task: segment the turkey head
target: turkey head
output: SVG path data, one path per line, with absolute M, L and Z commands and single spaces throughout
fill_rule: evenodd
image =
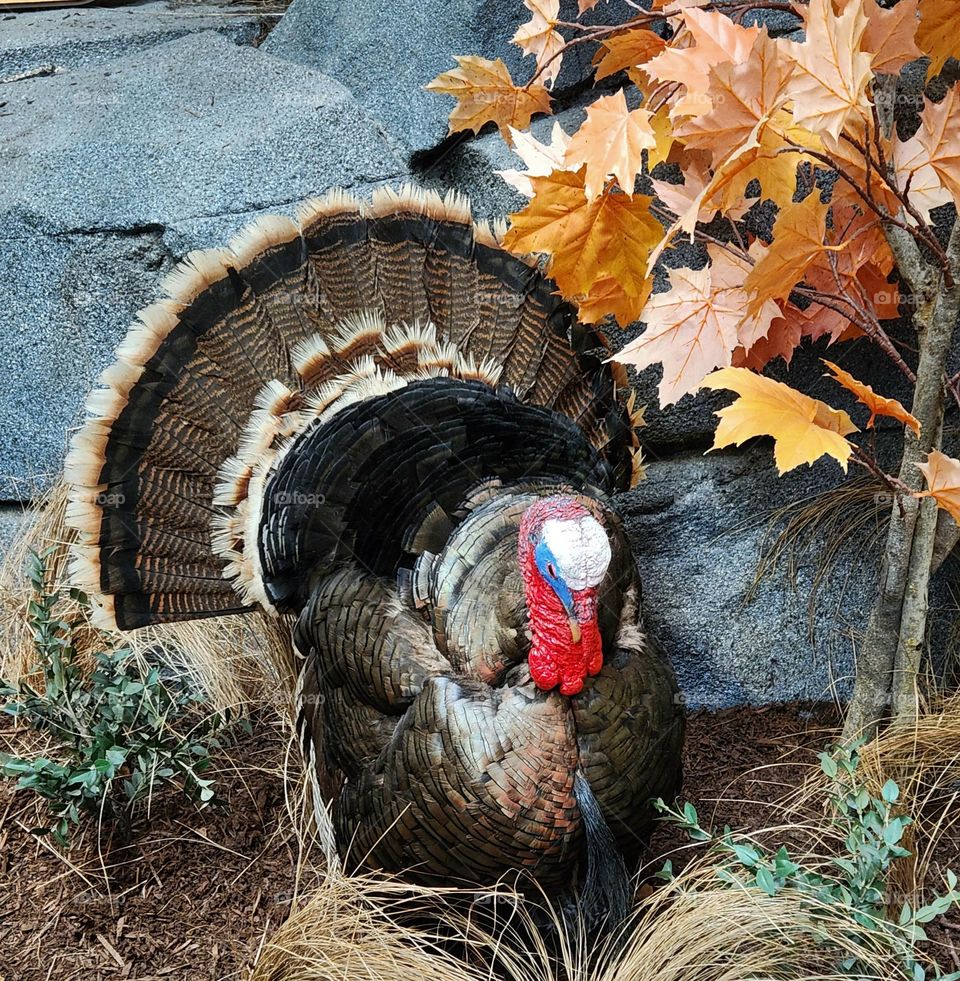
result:
M 540 689 L 549 690 L 559 685 L 561 695 L 574 695 L 582 691 L 585 678 L 598 674 L 603 664 L 602 643 L 598 620 L 597 589 L 610 566 L 611 547 L 598 510 L 571 496 L 557 495 L 539 501 L 527 509 L 521 521 L 518 545 L 518 553 L 532 638 L 529 659 L 531 677 Z

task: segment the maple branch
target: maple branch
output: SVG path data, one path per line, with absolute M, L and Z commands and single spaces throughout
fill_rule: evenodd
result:
M 874 204 L 874 209 L 883 221 L 892 223 L 902 228 L 924 243 L 937 258 L 938 262 L 952 285 L 952 274 L 946 254 L 935 234 L 914 205 L 909 196 L 909 189 L 914 175 L 910 174 L 902 190 L 896 182 L 895 175 L 891 175 L 888 168 L 880 166 L 880 161 L 874 161 L 869 150 L 869 139 L 864 145 L 847 133 L 842 133 L 841 137 L 858 151 L 865 160 L 867 179 L 866 200 L 873 202 L 870 178 L 871 164 L 906 212 L 914 219 L 916 227 L 895 218 L 885 209 Z M 877 140 L 876 129 L 873 138 Z M 882 161 L 882 149 L 880 149 L 880 158 Z
M 713 9 L 727 13 L 731 10 L 741 10 L 745 12 L 760 9 L 781 11 L 796 15 L 795 5 L 777 0 L 761 0 L 761 2 L 744 2 L 744 0 L 712 0 L 714 2 L 704 5 L 703 9 Z M 683 6 L 676 11 L 664 11 L 663 16 L 673 16 L 683 11 Z
M 845 284 L 840 277 L 836 252 L 830 251 L 827 256 L 834 279 L 840 294 L 861 317 L 862 321 L 858 325 L 887 355 L 912 384 L 917 380 L 915 375 L 895 347 L 880 322 L 873 309 L 868 308 L 866 299 L 861 291 L 858 304 L 852 295 L 852 288 L 856 280 L 852 280 Z
M 732 230 L 737 239 L 737 244 L 747 258 L 749 258 L 748 246 L 745 243 L 739 227 L 736 221 L 731 218 L 727 219 Z
M 947 386 L 954 398 L 960 407 L 960 370 L 957 373 L 947 378 L 946 381 Z
M 897 500 L 903 495 L 912 495 L 914 491 L 898 478 L 885 472 L 880 466 L 877 460 L 872 455 L 868 454 L 858 445 L 851 442 L 856 462 L 878 477 L 888 488 Z
M 562 56 L 571 48 L 577 45 L 601 40 L 610 35 L 626 31 L 634 27 L 645 26 L 672 16 L 678 16 L 683 10 L 682 6 L 676 10 L 665 10 L 654 12 L 646 10 L 633 0 L 623 0 L 626 4 L 638 12 L 635 16 L 619 24 L 605 25 L 584 25 L 577 21 L 553 20 L 553 26 L 582 32 L 582 36 L 568 40 L 542 64 L 524 86 L 525 91 L 537 80 L 551 63 Z M 756 3 L 745 3 L 741 0 L 726 2 L 722 0 L 714 0 L 702 6 L 704 10 L 716 9 L 726 12 L 742 8 L 745 12 L 754 9 L 776 10 L 795 13 L 793 5 L 779 0 L 762 0 Z
M 871 111 L 874 125 L 873 136 L 874 147 L 877 153 L 878 170 L 881 174 L 885 174 L 888 169 L 882 144 L 880 137 L 881 131 L 881 124 L 878 113 L 878 110 L 874 100 L 870 102 Z
M 700 227 L 695 227 L 693 233 L 695 238 L 707 243 L 713 244 L 737 258 L 754 265 L 755 261 L 743 246 L 743 241 L 734 223 L 731 219 L 730 224 L 734 226 L 735 231 L 740 242 L 739 248 L 732 244 L 703 231 Z M 665 205 L 651 202 L 648 210 L 656 217 L 672 222 L 678 215 Z
M 845 291 L 837 294 L 797 285 L 791 290 L 841 314 L 852 324 L 862 330 L 888 357 L 912 384 L 917 380 L 914 373 L 897 349 L 877 318 L 867 310 L 862 309 L 862 316 L 853 316 L 849 310 L 837 304 L 846 304 L 857 312 L 861 312 Z
M 960 406 L 960 382 L 957 375 L 946 378 L 946 387 L 953 397 L 959 408 Z
M 578 45 L 593 42 L 615 33 L 627 30 L 632 27 L 645 25 L 663 19 L 664 14 L 642 11 L 640 14 L 620 24 L 588 27 L 575 22 L 557 21 L 555 25 L 579 30 L 585 32 L 582 36 L 568 40 L 542 64 L 538 66 L 536 71 L 524 86 L 525 91 L 540 77 L 550 64 L 562 56 L 570 49 Z
M 880 207 L 874 200 L 871 193 L 865 192 L 858 182 L 845 171 L 837 162 L 827 155 L 792 142 L 787 146 L 778 150 L 776 154 L 794 152 L 804 154 L 820 161 L 846 181 L 884 224 L 890 224 L 902 229 L 929 247 L 932 247 L 922 232 L 930 230 L 921 221 L 921 226 L 916 228 L 890 214 L 886 209 Z M 850 138 L 853 145 L 863 153 L 863 148 L 858 142 Z M 937 248 L 933 251 L 944 252 L 933 235 Z M 896 195 L 900 198 L 899 189 L 894 188 Z
M 649 105 L 651 113 L 655 113 L 661 109 L 680 88 L 680 83 L 663 82 L 658 85 L 650 95 L 649 100 Z M 655 101 L 662 91 L 662 97 L 659 102 Z

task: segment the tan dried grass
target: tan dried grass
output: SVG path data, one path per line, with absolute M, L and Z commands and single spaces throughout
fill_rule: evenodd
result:
M 190 674 L 208 695 L 212 710 L 247 710 L 268 705 L 291 717 L 294 673 L 289 619 L 274 619 L 260 612 L 152 627 L 108 636 L 90 624 L 81 606 L 69 597 L 68 554 L 75 535 L 65 524 L 67 492 L 62 480 L 39 502 L 35 518 L 25 526 L 6 553 L 0 571 L 0 677 L 12 682 L 31 674 L 36 661 L 27 610 L 32 588 L 24 573 L 27 552 L 51 549 L 47 563 L 52 584 L 62 595 L 56 611 L 61 618 L 80 623 L 74 634 L 81 659 L 107 647 L 130 647 L 138 655 L 152 654 L 153 659 L 176 665 Z
M 754 888 L 731 889 L 718 882 L 710 865 L 696 862 L 671 883 L 638 904 L 632 922 L 620 933 L 589 941 L 576 925 L 564 924 L 561 916 L 504 888 L 479 893 L 411 886 L 371 874 L 357 877 L 329 876 L 317 892 L 265 943 L 251 981 L 492 981 L 825 981 L 842 977 L 836 964 L 844 956 L 854 956 L 867 967 L 863 977 L 891 981 L 906 977 L 884 940 L 856 941 L 850 911 L 786 893 L 771 897 Z M 492 916 L 493 896 L 502 913 Z

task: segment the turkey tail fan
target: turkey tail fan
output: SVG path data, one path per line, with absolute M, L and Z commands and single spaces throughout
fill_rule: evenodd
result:
M 609 347 L 602 333 L 582 324 L 533 262 L 509 255 L 487 225 L 473 223 L 466 199 L 406 189 L 377 191 L 367 204 L 340 190 L 302 204 L 295 220 L 270 215 L 257 220 L 223 248 L 192 253 L 164 281 L 167 297 L 142 310 L 86 404 L 88 419 L 72 440 L 64 471 L 70 490 L 67 521 L 77 532 L 71 579 L 96 598 L 99 624 L 124 629 L 247 611 L 259 603 L 270 609 L 255 548 L 264 482 L 298 435 L 358 401 L 383 396 L 417 380 L 446 375 L 467 385 L 506 388 L 522 403 L 552 409 L 574 421 L 609 467 L 615 487 L 629 487 L 639 454 L 630 412 L 621 399 L 627 383 L 622 367 L 606 362 Z

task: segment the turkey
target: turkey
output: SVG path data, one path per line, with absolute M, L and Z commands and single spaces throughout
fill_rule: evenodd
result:
M 519 871 L 550 895 L 579 887 L 586 908 L 624 911 L 629 866 L 636 861 L 652 820 L 651 798 L 676 795 L 684 724 L 673 671 L 642 628 L 638 571 L 611 495 L 631 485 L 639 453 L 622 373 L 598 330 L 582 324 L 535 265 L 502 250 L 495 229 L 473 222 L 465 199 L 408 189 L 379 191 L 365 204 L 340 191 L 302 204 L 295 218 L 261 217 L 225 249 L 192 253 L 168 278 L 165 298 L 142 310 L 87 403 L 88 419 L 73 439 L 64 473 L 71 489 L 68 521 L 77 532 L 71 579 L 92 594 L 101 625 L 120 629 L 262 609 L 296 618 L 291 641 L 299 657 L 298 720 L 318 790 L 330 806 L 337 849 L 346 862 L 430 881 L 487 884 Z

